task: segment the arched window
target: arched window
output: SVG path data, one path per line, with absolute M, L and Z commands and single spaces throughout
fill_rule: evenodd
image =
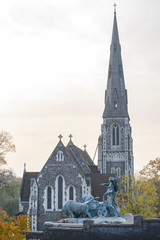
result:
M 58 209 L 62 209 L 63 203 L 63 178 L 60 176 L 58 179 Z
M 112 129 L 112 145 L 116 146 L 119 145 L 119 126 L 115 124 Z
M 119 127 L 117 125 L 116 130 L 116 145 L 119 145 Z
M 60 161 L 58 162 L 64 161 L 64 156 L 62 151 L 58 151 L 57 155 L 56 156 L 56 161 Z
M 73 186 L 70 186 L 69 189 L 69 200 L 74 200 L 74 190 Z
M 117 177 L 120 178 L 121 176 L 121 170 L 118 166 L 117 171 Z
M 111 174 L 115 174 L 115 168 L 113 166 L 111 169 Z
M 116 140 L 115 133 L 115 126 L 113 126 L 112 133 L 112 144 L 115 145 L 115 138 Z
M 52 197 L 52 190 L 50 186 L 48 186 L 47 191 L 47 209 L 51 209 Z

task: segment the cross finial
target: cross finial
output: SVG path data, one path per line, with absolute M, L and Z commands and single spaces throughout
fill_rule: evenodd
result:
M 70 134 L 69 137 L 71 142 L 73 136 Z
M 82 147 L 84 147 L 84 151 L 86 151 L 87 145 L 86 144 Z
M 60 142 L 63 137 L 61 134 L 60 134 L 58 137 L 60 140 Z
M 113 6 L 114 6 L 114 13 L 116 13 L 116 9 L 117 5 L 115 2 Z

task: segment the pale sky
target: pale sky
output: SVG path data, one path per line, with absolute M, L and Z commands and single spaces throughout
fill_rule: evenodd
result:
M 109 55 L 113 22 L 113 7 L 114 1 L 108 0 L 7 0 L 0 0 L 0 79 L 1 83 L 0 108 L 1 129 L 10 132 L 16 146 L 16 153 L 11 153 L 7 155 L 8 166 L 12 168 L 18 176 L 22 176 L 24 161 L 27 165 L 27 171 L 40 171 L 58 142 L 58 134 L 64 135 L 62 140 L 65 145 L 69 142 L 68 134 L 72 134 L 74 144 L 81 148 L 86 144 L 89 154 L 93 158 L 101 128 L 104 105 L 104 95 L 107 82 L 107 78 Z M 121 44 L 123 65 L 125 77 L 125 83 L 128 93 L 128 105 L 134 145 L 135 171 L 138 171 L 152 159 L 160 156 L 160 36 L 160 0 L 117 0 L 117 16 L 120 40 Z

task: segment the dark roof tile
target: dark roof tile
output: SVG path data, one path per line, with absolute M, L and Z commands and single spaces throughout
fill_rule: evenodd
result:
M 30 184 L 31 178 L 36 178 L 39 173 L 40 172 L 24 172 L 23 179 L 22 179 L 21 194 L 20 192 L 21 201 L 29 201 L 30 191 Z
M 109 182 L 109 177 L 115 177 L 115 175 L 113 174 L 104 174 L 96 173 L 94 174 L 88 174 L 87 176 L 91 178 L 91 194 L 95 197 L 100 197 L 99 201 L 102 201 L 103 195 L 107 190 L 107 188 L 99 185 L 102 183 L 106 183 Z

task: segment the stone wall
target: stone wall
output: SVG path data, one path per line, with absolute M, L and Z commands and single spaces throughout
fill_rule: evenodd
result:
M 54 240 L 59 240 L 63 239 L 68 240 L 106 240 L 143 240 L 159 240 L 160 238 L 160 219 L 143 219 L 143 217 L 139 215 L 135 215 L 133 219 L 133 223 L 131 224 L 93 224 L 93 220 L 88 220 L 84 221 L 83 226 L 82 228 L 69 228 L 59 227 L 55 228 L 51 227 L 46 228 L 43 232 L 32 232 L 27 234 L 27 239 Z
M 61 209 L 58 209 L 58 178 L 60 175 L 63 179 L 63 206 L 69 199 L 69 187 L 72 186 L 74 187 L 74 196 L 75 194 L 74 200 L 79 202 L 83 194 L 85 195 L 90 194 L 90 185 L 88 187 L 84 176 L 71 157 L 68 153 L 62 142 L 59 142 L 57 146 L 54 150 L 46 163 L 37 178 L 38 186 L 38 200 L 37 229 L 42 231 L 43 224 L 47 221 L 51 221 L 55 222 L 61 218 Z M 46 209 L 47 203 L 47 199 L 46 190 L 49 185 L 52 189 L 52 209 Z M 58 161 L 56 156 L 60 150 L 63 154 L 63 161 Z M 84 190 L 85 187 L 85 192 Z

